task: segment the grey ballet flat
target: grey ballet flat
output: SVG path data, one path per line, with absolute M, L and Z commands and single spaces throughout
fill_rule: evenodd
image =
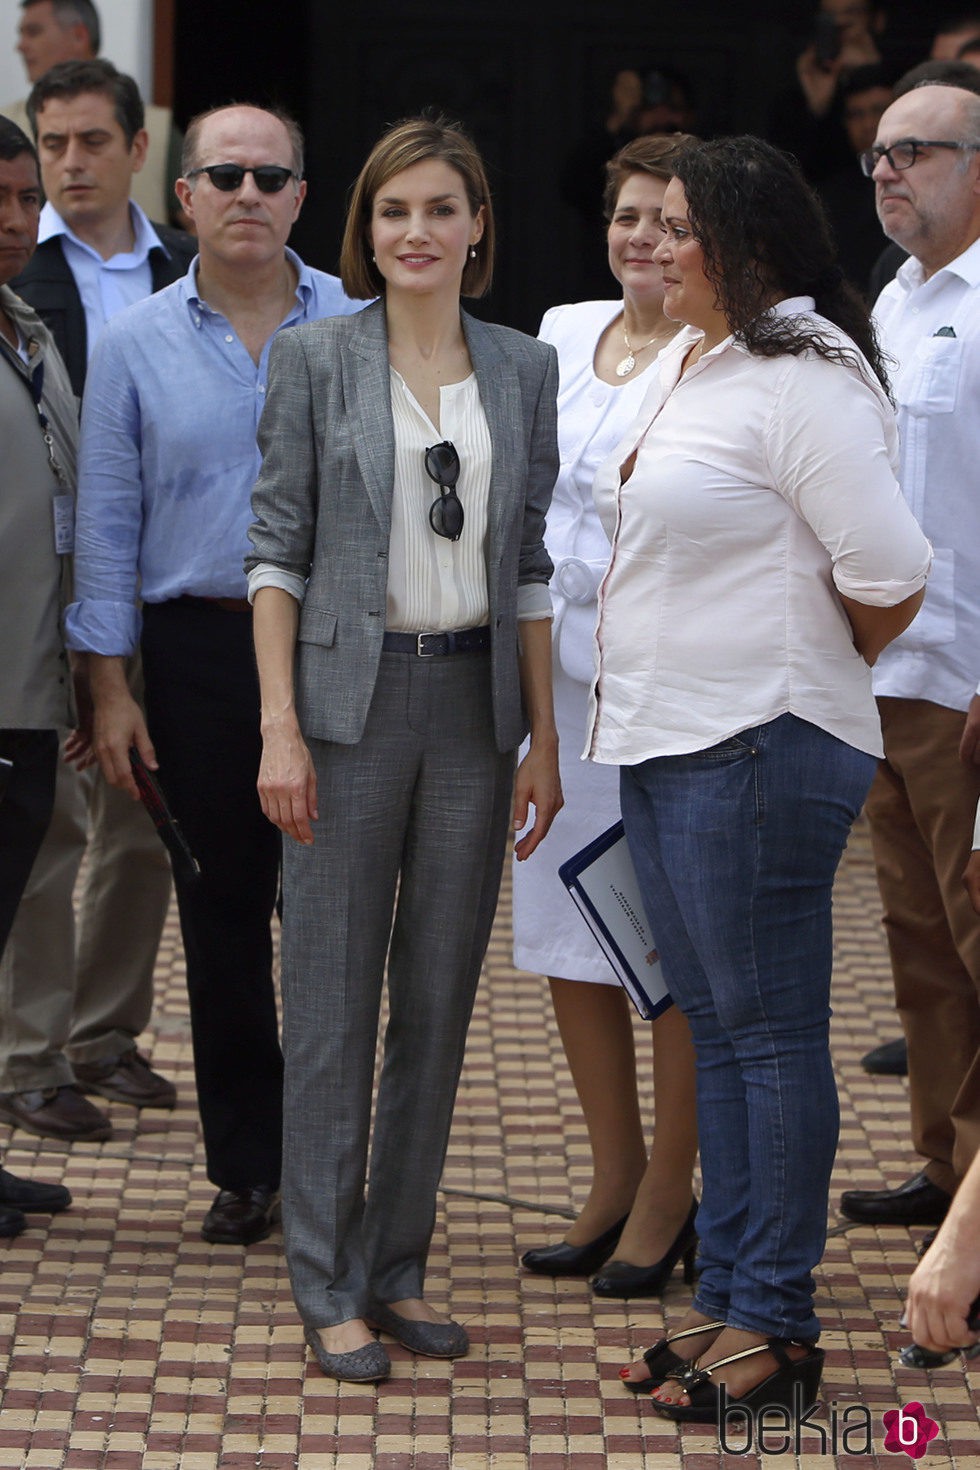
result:
M 326 1376 L 349 1382 L 377 1382 L 385 1379 L 390 1375 L 391 1367 L 390 1359 L 383 1345 L 375 1341 L 351 1351 L 340 1353 L 333 1353 L 325 1349 L 316 1329 L 307 1326 L 304 1330 L 305 1340 L 312 1350 L 318 1364 Z
M 468 1335 L 462 1326 L 455 1322 L 439 1323 L 413 1320 L 400 1316 L 383 1303 L 374 1302 L 369 1309 L 365 1319 L 370 1326 L 387 1333 L 415 1354 L 435 1358 L 455 1358 L 467 1354 L 470 1346 Z

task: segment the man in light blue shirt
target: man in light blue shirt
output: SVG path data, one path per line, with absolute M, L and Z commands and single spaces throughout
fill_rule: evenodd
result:
M 39 245 L 60 238 L 62 252 L 78 288 L 85 316 L 87 351 L 89 361 L 102 328 L 111 316 L 151 294 L 150 250 L 160 246 L 160 239 L 147 217 L 135 204 L 131 204 L 132 248 L 115 252 L 106 258 L 73 231 L 59 215 L 49 200 L 42 209 L 39 234 Z
M 49 69 L 36 84 L 28 100 L 28 111 L 37 139 L 47 203 L 41 213 L 38 249 L 18 289 L 26 287 L 35 306 L 47 320 L 66 359 L 76 393 L 81 396 L 87 365 L 102 327 L 111 316 L 183 275 L 195 253 L 195 241 L 186 232 L 151 223 L 131 195 L 135 182 L 142 174 L 147 152 L 144 105 L 135 82 L 102 59 L 65 61 Z
M 31 86 L 61 62 L 98 59 L 102 40 L 100 17 L 92 0 L 21 0 L 17 47 Z M 169 220 L 175 213 L 174 185 L 182 137 L 169 108 L 150 104 L 146 108 L 147 145 L 145 165 L 136 177 L 132 193 L 153 220 Z M 30 134 L 32 130 L 25 99 L 2 103 L 0 111 Z M 140 4 L 116 4 L 114 20 L 118 28 L 126 11 L 140 12 Z
M 195 252 L 193 238 L 164 224 L 152 224 L 132 196 L 134 182 L 143 170 L 148 148 L 144 105 L 135 81 L 103 59 L 62 62 L 40 77 L 28 100 L 28 112 L 36 135 L 47 202 L 41 213 L 38 250 L 26 274 L 28 284 L 44 296 L 41 307 L 59 315 L 63 349 L 68 346 L 73 385 L 81 396 L 85 368 L 107 319 L 184 274 Z M 74 287 L 74 302 L 65 296 L 66 280 Z
M 255 434 L 264 401 L 269 350 L 274 333 L 299 322 L 355 311 L 336 278 L 308 269 L 285 245 L 305 195 L 301 135 L 293 122 L 274 112 L 237 104 L 205 114 L 189 126 L 178 197 L 197 227 L 200 254 L 186 278 L 120 314 L 107 325 L 90 365 L 84 410 L 76 560 L 76 601 L 68 611 L 68 643 L 90 654 L 97 753 L 107 780 L 136 796 L 129 754 L 132 746 L 159 776 L 203 874 L 198 882 L 176 876 L 187 968 L 197 1081 L 209 1176 L 220 1190 L 201 1228 L 205 1239 L 247 1244 L 269 1234 L 276 1209 L 280 1162 L 282 1066 L 272 985 L 270 920 L 277 890 L 278 834 L 262 815 L 255 788 L 260 754 L 259 704 L 244 572 L 251 488 L 260 466 Z M 147 721 L 126 686 L 122 661 L 141 641 L 146 685 Z

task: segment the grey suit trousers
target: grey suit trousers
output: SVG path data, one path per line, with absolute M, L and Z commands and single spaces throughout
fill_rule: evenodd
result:
M 468 1024 L 496 906 L 511 809 L 514 752 L 498 753 L 494 740 L 488 654 L 426 659 L 384 652 L 363 738 L 353 746 L 311 740 L 320 815 L 313 847 L 285 843 L 282 966 L 285 1112 L 282 1192 L 285 1246 L 294 1296 L 306 1325 L 321 1327 L 367 1314 L 370 1302 L 420 1297 Z M 387 953 L 389 1014 L 375 1113 L 369 1180 L 365 1189 L 377 1036 Z

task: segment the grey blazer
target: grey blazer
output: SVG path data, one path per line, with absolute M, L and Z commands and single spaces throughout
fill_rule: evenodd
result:
M 309 579 L 300 615 L 295 673 L 298 718 L 305 735 L 351 745 L 361 738 L 377 676 L 384 631 L 394 463 L 394 440 L 384 303 L 379 301 L 358 314 L 298 326 L 276 337 L 270 357 L 267 401 L 258 433 L 264 463 L 253 493 L 252 553 L 246 560 L 246 571 L 261 562 L 277 564 Z M 485 549 L 492 647 L 491 670 L 496 744 L 502 752 L 516 747 L 527 732 L 518 675 L 517 589 L 519 584 L 548 581 L 553 569 L 542 536 L 558 468 L 556 428 L 557 359 L 553 348 L 514 330 L 481 322 L 463 313 L 462 322 L 490 432 L 492 461 Z

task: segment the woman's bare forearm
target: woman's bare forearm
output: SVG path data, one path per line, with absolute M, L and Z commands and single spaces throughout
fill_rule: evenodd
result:
M 910 625 L 922 604 L 924 593 L 923 589 L 891 607 L 879 607 L 861 603 L 842 595 L 841 600 L 851 625 L 855 647 L 869 665 L 873 666 L 881 652 Z

